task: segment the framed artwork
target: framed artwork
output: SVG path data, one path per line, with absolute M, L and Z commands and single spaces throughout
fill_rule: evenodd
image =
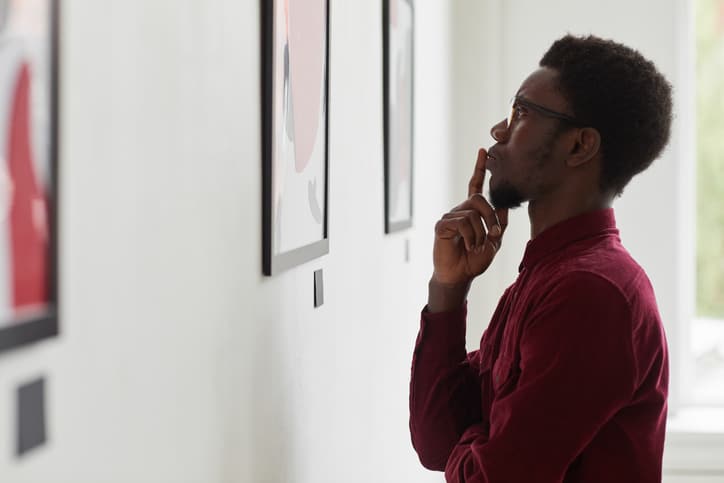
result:
M 328 253 L 328 110 L 329 86 L 329 0 L 261 0 L 262 29 L 262 61 L 263 231 L 263 274 L 272 275 Z
M 414 14 L 412 0 L 383 0 L 383 65 L 384 87 L 383 91 L 384 115 L 384 157 L 385 187 L 385 232 L 390 233 L 412 227 L 413 201 L 412 193 L 413 157 L 413 64 L 414 44 L 413 40 Z
M 0 351 L 58 334 L 57 264 L 57 160 L 58 0 L 0 0 Z

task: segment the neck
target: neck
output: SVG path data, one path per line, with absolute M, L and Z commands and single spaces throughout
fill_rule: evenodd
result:
M 531 229 L 531 239 L 536 237 L 545 230 L 559 223 L 568 219 L 582 214 L 607 208 L 612 206 L 613 197 L 602 195 L 598 193 L 592 196 L 582 196 L 575 198 L 571 198 L 547 200 L 533 200 L 529 202 L 528 211 Z

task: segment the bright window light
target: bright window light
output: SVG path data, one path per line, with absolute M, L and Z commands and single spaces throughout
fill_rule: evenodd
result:
M 724 0 L 695 0 L 696 42 L 696 141 L 697 145 L 696 214 L 696 317 L 691 328 L 690 347 L 693 358 L 694 379 L 691 383 L 688 399 L 691 403 L 699 405 L 724 406 Z

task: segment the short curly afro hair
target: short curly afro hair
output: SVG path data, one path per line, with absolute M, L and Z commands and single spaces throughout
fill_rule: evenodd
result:
M 568 101 L 577 120 L 598 130 L 601 137 L 601 151 L 603 159 L 600 187 L 603 192 L 612 191 L 619 196 L 632 177 L 648 168 L 668 143 L 672 118 L 672 106 L 671 85 L 652 62 L 643 57 L 638 51 L 618 43 L 593 36 L 581 37 L 567 35 L 553 43 L 540 62 L 540 66 L 555 69 L 558 73 L 559 89 Z

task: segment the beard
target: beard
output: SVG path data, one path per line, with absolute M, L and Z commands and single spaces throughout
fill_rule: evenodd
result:
M 490 187 L 490 199 L 491 203 L 495 209 L 515 208 L 519 207 L 525 201 L 525 197 L 517 188 L 510 183 L 506 182 L 503 182 L 494 188 Z

